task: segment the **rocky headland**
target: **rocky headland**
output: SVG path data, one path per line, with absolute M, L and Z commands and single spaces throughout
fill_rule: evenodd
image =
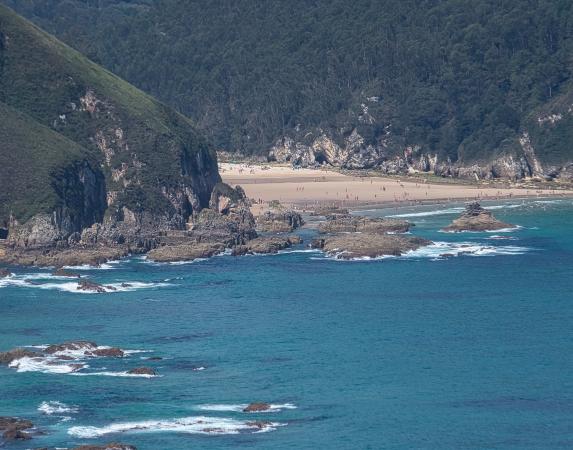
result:
M 475 232 L 492 231 L 510 228 L 514 228 L 515 225 L 503 222 L 495 218 L 492 213 L 483 208 L 478 202 L 468 203 L 465 210 L 460 217 L 456 219 L 449 225 L 443 229 L 443 231 L 450 232 L 474 231 Z

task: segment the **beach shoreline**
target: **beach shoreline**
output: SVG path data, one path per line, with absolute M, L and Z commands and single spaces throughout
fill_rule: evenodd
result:
M 220 163 L 220 172 L 224 182 L 234 186 L 239 185 L 243 188 L 253 204 L 252 209 L 255 215 L 259 214 L 270 205 L 280 203 L 281 205 L 304 211 L 311 211 L 316 207 L 333 206 L 354 209 L 370 208 L 374 209 L 441 204 L 456 202 L 481 201 L 491 201 L 513 199 L 518 200 L 549 197 L 556 198 L 573 196 L 573 190 L 557 185 L 546 188 L 546 184 L 539 186 L 527 186 L 527 181 L 517 186 L 501 181 L 477 183 L 471 183 L 466 180 L 441 182 L 409 176 L 380 176 L 368 174 L 358 176 L 327 169 L 294 168 L 283 165 L 227 163 Z

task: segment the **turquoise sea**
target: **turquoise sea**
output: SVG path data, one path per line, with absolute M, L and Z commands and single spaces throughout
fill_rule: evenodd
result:
M 6 443 L 4 448 L 64 447 L 118 441 L 135 445 L 141 450 L 255 448 L 260 449 L 573 449 L 573 199 L 545 199 L 487 204 L 498 218 L 521 227 L 503 232 L 446 234 L 437 231 L 460 213 L 462 205 L 442 205 L 361 212 L 370 215 L 401 215 L 416 223 L 413 233 L 435 240 L 437 245 L 403 257 L 366 261 L 337 261 L 307 250 L 304 245 L 275 256 L 220 257 L 187 264 L 153 264 L 139 258 L 108 264 L 99 269 L 79 268 L 82 274 L 97 282 L 116 285 L 118 292 L 99 294 L 78 293 L 72 281 L 51 277 L 49 269 L 12 268 L 16 276 L 0 281 L 0 350 L 83 339 L 132 351 L 123 359 L 94 358 L 65 361 L 20 361 L 18 367 L 0 367 L 0 415 L 30 418 L 42 433 L 25 443 Z M 255 400 L 274 404 L 272 413 L 244 413 L 241 408 Z M 157 377 L 126 377 L 128 369 L 147 365 L 157 370 Z M 71 372 L 70 364 L 87 364 L 79 372 Z M 301 232 L 307 241 L 315 231 L 308 229 Z M 259 430 L 252 421 L 265 421 Z M 443 253 L 458 255 L 440 259 Z

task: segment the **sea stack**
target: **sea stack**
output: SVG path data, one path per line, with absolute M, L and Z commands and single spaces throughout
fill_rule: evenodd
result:
M 483 208 L 478 202 L 473 202 L 466 205 L 466 209 L 459 218 L 455 219 L 452 223 L 443 229 L 443 231 L 450 232 L 475 231 L 476 232 L 489 231 L 493 231 L 502 229 L 515 227 L 515 225 L 505 223 L 496 219 L 492 214 L 492 213 Z

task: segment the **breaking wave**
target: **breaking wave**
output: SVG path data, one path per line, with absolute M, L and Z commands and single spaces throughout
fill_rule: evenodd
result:
M 203 411 L 222 412 L 244 412 L 244 409 L 248 407 L 248 404 L 205 404 L 197 406 L 196 409 Z M 298 407 L 291 403 L 286 403 L 282 404 L 269 404 L 270 408 L 265 411 L 260 411 L 257 413 L 268 413 L 279 412 L 286 409 L 295 409 Z
M 75 437 L 82 438 L 98 438 L 109 434 L 120 433 L 147 432 L 147 433 L 170 432 L 194 434 L 215 435 L 224 435 L 244 433 L 256 433 L 272 431 L 279 427 L 287 424 L 262 421 L 244 421 L 228 418 L 216 418 L 201 416 L 196 417 L 187 417 L 178 419 L 156 420 L 151 420 L 136 422 L 131 422 L 117 423 L 101 427 L 89 426 L 76 426 L 68 429 L 68 434 Z

